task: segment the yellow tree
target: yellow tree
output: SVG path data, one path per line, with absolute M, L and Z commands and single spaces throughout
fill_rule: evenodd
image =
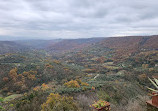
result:
M 40 111 L 78 111 L 77 105 L 76 104 L 73 99 L 73 97 L 62 96 L 58 94 L 50 93 L 50 95 L 48 97 L 46 102 L 41 105 L 42 106 L 42 110 Z
M 14 68 L 10 70 L 9 74 L 10 78 L 14 81 L 16 81 L 17 77 L 17 68 Z

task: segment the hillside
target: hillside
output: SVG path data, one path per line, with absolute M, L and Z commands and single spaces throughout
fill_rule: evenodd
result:
M 62 52 L 67 51 L 80 50 L 91 45 L 96 43 L 99 42 L 105 38 L 89 38 L 87 39 L 68 39 L 62 40 L 56 43 L 51 45 L 51 43 L 49 47 L 48 45 L 48 50 L 51 52 Z
M 24 46 L 16 43 L 12 41 L 0 41 L 0 54 L 8 53 L 12 53 L 20 51 L 25 50 L 28 48 Z
M 157 45 L 158 40 L 158 36 L 132 36 L 130 37 L 115 37 L 107 38 L 106 40 L 99 42 L 101 43 L 95 44 L 97 45 L 111 49 L 113 49 L 115 53 L 115 56 L 114 57 L 118 59 L 123 59 L 125 58 L 133 55 L 140 52 L 140 51 L 151 50 L 157 50 L 158 44 Z
M 65 55 L 66 59 L 70 58 L 70 59 L 79 57 L 81 58 L 77 60 L 83 61 L 82 60 L 84 55 L 85 60 L 86 59 L 91 58 L 91 59 L 95 57 L 105 57 L 106 59 L 110 59 L 116 61 L 121 61 L 133 56 L 134 56 L 141 52 L 146 51 L 157 50 L 157 48 L 158 36 L 133 36 L 129 37 L 110 37 L 102 40 L 102 41 L 92 44 L 87 47 L 85 47 L 79 51 L 71 51 L 70 53 L 66 53 Z M 70 43 L 69 45 L 71 45 Z M 61 56 L 63 56 L 62 54 Z
M 55 53 L 71 51 L 84 50 L 87 48 L 85 47 L 92 47 L 92 48 L 96 46 L 103 47 L 115 50 L 115 54 L 116 52 L 117 56 L 128 56 L 137 52 L 141 50 L 150 50 L 157 49 L 158 45 L 157 44 L 158 40 L 158 36 L 154 35 L 156 36 L 140 36 L 122 37 L 117 37 L 101 38 L 97 38 L 79 39 L 63 39 L 45 40 L 28 40 L 10 41 L 0 41 L 0 53 L 5 53 L 19 51 L 19 50 L 28 48 L 29 49 L 42 49 L 52 53 L 55 52 Z M 122 54 L 123 52 L 123 55 Z
M 89 39 L 85 38 L 87 39 L 62 39 L 46 40 L 24 40 L 14 41 L 18 44 L 23 45 L 29 48 L 38 49 L 46 50 L 51 53 L 55 53 L 54 52 L 56 53 L 63 52 L 71 51 L 75 49 L 79 50 L 86 47 L 98 42 L 99 42 L 105 38 L 87 38 Z
M 95 43 L 100 41 L 104 39 L 102 38 L 91 38 L 87 39 L 62 39 L 46 40 L 24 40 L 8 41 L 0 41 L 0 54 L 11 53 L 20 51 L 24 51 L 29 50 L 29 51 L 34 50 L 43 50 L 47 51 L 51 53 L 59 53 L 64 52 L 71 51 L 75 49 L 79 50 L 88 46 Z
M 18 44 L 20 44 L 30 48 L 37 49 L 46 49 L 51 45 L 52 45 L 61 41 L 61 39 L 56 39 L 52 40 L 20 40 L 14 41 Z
M 45 41 L 41 40 L 33 41 L 19 41 L 15 44 L 20 44 L 26 47 L 33 49 L 28 51 L 19 51 L 15 53 L 5 54 L 0 54 L 0 94 L 3 99 L 8 102 L 0 103 L 0 107 L 1 106 L 7 110 L 20 111 L 41 111 L 46 107 L 45 104 L 52 102 L 46 97 L 54 95 L 58 97 L 57 101 L 64 98 L 74 97 L 69 99 L 74 106 L 82 111 L 91 111 L 94 109 L 89 106 L 95 101 L 100 100 L 104 100 L 110 102 L 111 104 L 112 111 L 131 111 L 135 108 L 141 111 L 145 111 L 146 106 L 145 100 L 149 100 L 148 91 L 146 86 L 152 87 L 147 77 L 157 77 L 158 69 L 158 52 L 157 47 L 158 36 L 134 36 L 132 37 L 118 37 L 104 38 L 78 39 L 74 39 L 51 41 Z M 67 107 L 67 102 L 63 101 L 59 105 L 66 104 Z

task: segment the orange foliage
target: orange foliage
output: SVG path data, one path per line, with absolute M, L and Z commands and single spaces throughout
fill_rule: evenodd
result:
M 84 82 L 83 83 L 82 81 L 81 86 L 89 86 L 89 84 Z
M 17 68 L 13 68 L 15 69 L 10 70 L 9 75 L 13 81 L 16 81 L 17 77 Z
M 49 89 L 48 84 L 47 86 L 44 82 L 42 85 L 42 90 L 44 91 L 48 89 Z
M 21 74 L 28 77 L 27 78 L 32 80 L 36 80 L 36 76 L 35 76 L 37 73 L 37 71 L 32 71 L 32 70 L 28 72 L 26 72 L 26 71 Z M 24 78 L 23 79 L 24 81 Z
M 79 83 L 75 80 L 71 80 L 71 81 L 64 83 L 64 85 L 70 88 L 79 88 L 80 87 Z
M 3 80 L 3 81 L 7 82 L 8 81 L 8 77 L 4 77 Z
M 74 103 L 73 98 L 73 97 L 66 96 L 62 96 L 58 94 L 50 93 L 51 94 L 47 97 L 47 101 L 41 105 L 42 109 L 41 111 L 78 111 L 78 109 L 76 103 Z
M 92 86 L 92 90 L 95 90 L 95 87 Z
M 70 88 L 79 88 L 81 86 L 89 86 L 89 84 L 81 81 L 80 79 L 75 79 L 77 80 L 72 80 L 68 82 L 64 83 L 64 85 Z

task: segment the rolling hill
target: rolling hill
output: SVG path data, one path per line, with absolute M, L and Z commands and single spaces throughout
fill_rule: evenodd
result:
M 91 45 L 101 41 L 106 38 L 87 38 L 85 39 L 65 39 L 60 41 L 53 44 L 50 44 L 50 46 L 48 46 L 48 50 L 51 52 L 60 52 L 67 51 L 80 50 Z
M 146 87 L 151 85 L 149 82 L 148 77 L 157 77 L 158 69 L 158 52 L 157 48 L 158 36 L 133 36 L 129 37 L 120 37 L 100 38 L 78 39 L 43 40 L 7 41 L 0 41 L 0 47 L 1 53 L 11 53 L 7 54 L 0 55 L 0 92 L 1 98 L 9 102 L 0 103 L 4 109 L 9 110 L 22 111 L 38 111 L 42 110 L 42 105 L 47 101 L 47 97 L 50 97 L 49 94 L 59 94 L 64 97 L 68 95 L 73 97 L 73 102 L 77 104 L 77 107 L 83 111 L 92 110 L 92 108 L 88 106 L 98 99 L 108 101 L 112 104 L 111 107 L 112 111 L 116 111 L 117 108 L 119 111 L 123 111 L 122 109 L 134 107 L 129 103 L 136 104 L 144 111 L 146 105 L 145 101 L 150 99 L 144 99 L 147 95 L 148 91 L 147 91 Z M 26 49 L 29 51 L 24 51 Z
M 99 44 L 100 46 L 109 48 L 115 50 L 116 56 L 120 58 L 121 57 L 129 56 L 137 53 L 141 51 L 150 50 L 157 50 L 158 48 L 158 36 L 131 36 L 129 37 L 112 37 L 100 42 Z
M 23 49 L 23 51 L 27 49 L 28 49 L 28 48 L 22 45 L 16 43 L 12 41 L 0 41 L 0 54 L 9 53 L 14 53 L 20 51 L 22 51 Z

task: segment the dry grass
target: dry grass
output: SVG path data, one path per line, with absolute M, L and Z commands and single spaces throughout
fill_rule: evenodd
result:
M 81 95 L 78 95 L 76 99 L 77 99 L 79 106 L 81 109 L 81 111 L 91 111 L 94 109 L 90 108 L 90 105 L 94 103 L 95 100 L 96 102 L 96 98 L 97 99 L 95 95 L 91 95 L 87 96 L 83 94 L 79 94 Z
M 148 96 L 138 96 L 134 99 L 129 100 L 127 105 L 124 106 L 120 105 L 119 106 L 111 105 L 112 109 L 111 111 L 146 111 L 146 101 L 150 99 L 149 98 Z

